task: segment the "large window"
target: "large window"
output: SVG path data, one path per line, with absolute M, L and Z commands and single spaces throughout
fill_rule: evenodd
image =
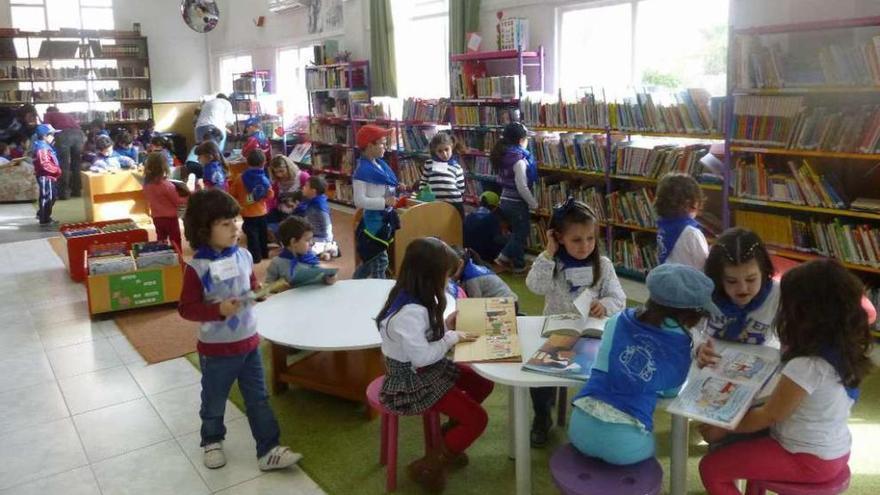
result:
M 220 92 L 227 94 L 231 94 L 233 90 L 233 75 L 246 72 L 253 70 L 252 63 L 252 59 L 251 55 L 241 55 L 239 56 L 226 56 L 220 57 L 219 64 L 219 84 Z
M 305 68 L 310 64 L 313 57 L 313 48 L 309 46 L 300 48 L 286 48 L 278 50 L 276 65 L 276 82 L 275 86 L 278 96 L 282 100 L 285 114 L 285 120 L 289 121 L 298 116 L 308 115 L 308 97 L 305 78 Z
M 392 0 L 392 10 L 394 29 L 398 94 L 399 98 L 412 97 L 433 98 L 449 96 L 449 75 L 448 4 L 448 0 Z
M 560 53 L 558 87 L 568 90 L 586 87 L 603 88 L 610 90 L 636 87 L 650 89 L 702 87 L 714 94 L 723 94 L 725 90 L 728 10 L 728 0 L 623 0 L 610 4 L 606 2 L 598 6 L 582 6 L 561 9 L 559 41 Z
M 10 0 L 10 7 L 12 27 L 30 31 L 49 30 L 57 30 L 63 28 L 88 29 L 114 29 L 113 10 L 112 0 Z

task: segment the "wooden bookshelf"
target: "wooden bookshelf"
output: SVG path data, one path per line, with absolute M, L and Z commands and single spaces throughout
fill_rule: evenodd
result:
M 820 151 L 777 148 L 770 148 L 739 145 L 732 145 L 730 148 L 732 152 L 749 153 L 806 157 L 837 159 L 848 159 L 863 160 L 880 161 L 880 154 L 857 153 Z
M 814 207 L 783 202 L 769 201 L 748 198 L 732 197 L 728 200 L 734 204 L 739 204 L 755 206 L 761 206 L 771 208 L 793 210 L 808 213 L 815 213 L 836 216 L 841 216 L 871 220 L 876 221 L 880 221 L 880 214 L 872 213 L 849 209 L 843 209 Z

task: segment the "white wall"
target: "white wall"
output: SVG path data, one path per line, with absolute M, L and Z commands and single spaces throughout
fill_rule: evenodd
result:
M 766 25 L 782 24 L 837 19 L 842 19 L 880 15 L 880 1 L 876 0 L 733 0 L 733 14 L 732 23 L 736 28 Z

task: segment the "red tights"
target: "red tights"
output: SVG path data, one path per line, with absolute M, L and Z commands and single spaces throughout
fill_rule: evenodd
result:
M 448 451 L 456 454 L 464 451 L 482 434 L 488 422 L 488 416 L 481 404 L 494 388 L 494 383 L 480 376 L 470 367 L 466 365 L 457 365 L 461 373 L 455 384 L 435 405 L 434 409 L 440 413 L 446 415 L 455 422 L 455 426 L 447 431 L 444 437 L 444 443 Z

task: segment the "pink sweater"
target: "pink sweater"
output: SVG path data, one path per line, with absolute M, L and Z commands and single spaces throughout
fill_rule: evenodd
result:
M 168 179 L 162 179 L 158 181 L 150 183 L 144 185 L 144 193 L 151 211 L 151 216 L 155 218 L 177 217 L 177 212 L 178 206 L 185 204 L 188 199 L 179 195 L 174 185 Z

